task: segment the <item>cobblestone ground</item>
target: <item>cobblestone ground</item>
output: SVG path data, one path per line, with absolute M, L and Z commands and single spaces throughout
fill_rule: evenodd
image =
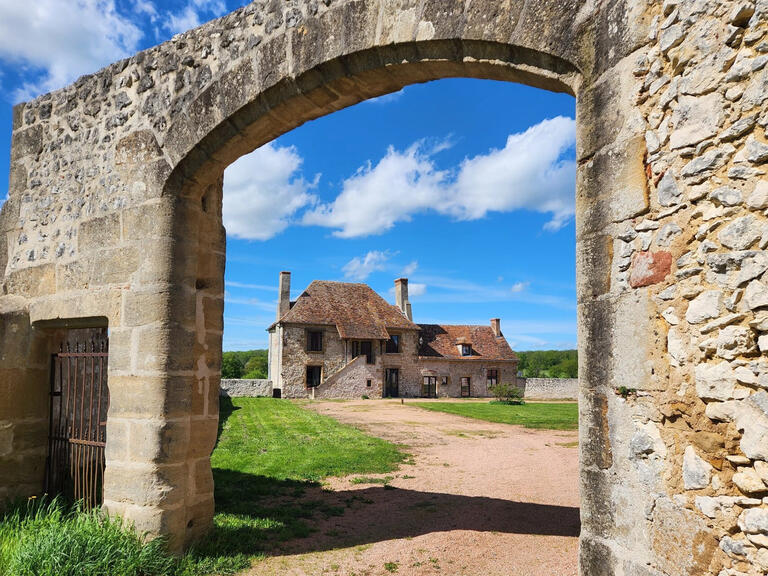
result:
M 573 432 L 531 430 L 423 410 L 395 401 L 314 402 L 310 408 L 394 442 L 406 444 L 413 461 L 386 477 L 387 485 L 353 483 L 353 477 L 330 479 L 326 498 L 345 507 L 344 515 L 319 521 L 312 537 L 287 543 L 284 552 L 256 564 L 248 574 L 255 576 L 280 575 L 310 576 L 325 575 L 355 576 L 448 574 L 452 575 L 574 576 L 577 572 L 579 521 L 577 434 Z

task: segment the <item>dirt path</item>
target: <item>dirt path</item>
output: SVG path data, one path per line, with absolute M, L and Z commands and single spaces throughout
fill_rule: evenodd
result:
M 394 401 L 313 402 L 310 408 L 394 442 L 407 445 L 414 461 L 389 476 L 387 485 L 353 484 L 350 478 L 331 479 L 328 486 L 345 509 L 344 515 L 317 521 L 315 535 L 287 545 L 288 553 L 258 562 L 248 574 L 255 576 L 289 575 L 302 576 L 336 575 L 343 576 L 427 575 L 472 576 L 576 576 L 579 523 L 578 506 L 578 458 L 575 432 L 538 431 L 424 410 Z

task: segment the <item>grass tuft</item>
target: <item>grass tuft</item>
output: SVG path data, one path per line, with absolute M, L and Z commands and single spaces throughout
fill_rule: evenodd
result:
M 11 504 L 0 522 L 0 576 L 32 576 L 45 575 L 68 576 L 164 576 L 174 573 L 176 561 L 167 554 L 164 542 L 160 539 L 149 541 L 118 518 L 108 518 L 100 510 L 85 511 L 78 505 L 66 505 L 59 500 L 35 499 L 24 502 Z

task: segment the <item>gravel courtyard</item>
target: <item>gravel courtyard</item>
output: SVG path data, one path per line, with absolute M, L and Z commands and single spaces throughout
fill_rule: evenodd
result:
M 424 410 L 393 399 L 343 402 L 313 402 L 306 407 L 360 428 L 373 435 L 407 446 L 413 460 L 388 476 L 330 478 L 321 498 L 346 509 L 343 514 L 314 522 L 317 530 L 311 537 L 288 542 L 281 553 L 255 564 L 248 574 L 255 576 L 280 575 L 311 576 L 326 575 L 355 576 L 403 575 L 576 576 L 579 529 L 577 432 L 539 431 Z

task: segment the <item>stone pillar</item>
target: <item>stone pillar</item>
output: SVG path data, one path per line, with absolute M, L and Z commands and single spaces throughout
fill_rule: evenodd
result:
M 579 401 L 581 466 L 580 477 L 581 509 L 580 574 L 593 574 L 597 566 L 605 574 L 629 573 L 645 574 L 645 559 L 653 556 L 648 538 L 646 513 L 653 505 L 653 492 L 663 489 L 660 464 L 646 471 L 639 470 L 628 461 L 629 444 L 635 422 L 647 422 L 648 406 L 626 402 L 618 392 L 622 386 L 639 390 L 654 389 L 660 374 L 653 376 L 650 367 L 653 344 L 646 336 L 651 321 L 648 295 L 628 292 L 625 277 L 615 269 L 614 243 L 625 225 L 649 210 L 648 187 L 644 164 L 645 146 L 641 123 L 635 123 L 633 91 L 637 89 L 637 81 L 632 72 L 637 55 L 633 54 L 619 61 L 581 88 L 577 101 L 578 139 L 578 164 L 576 209 L 578 321 L 580 394 Z
M 0 505 L 7 499 L 32 496 L 41 493 L 44 484 L 49 415 L 48 410 L 48 373 L 49 359 L 45 353 L 46 347 L 42 337 L 33 330 L 29 321 L 29 314 L 24 308 L 21 299 L 13 297 L 1 297 L 0 302 L 0 393 Z

